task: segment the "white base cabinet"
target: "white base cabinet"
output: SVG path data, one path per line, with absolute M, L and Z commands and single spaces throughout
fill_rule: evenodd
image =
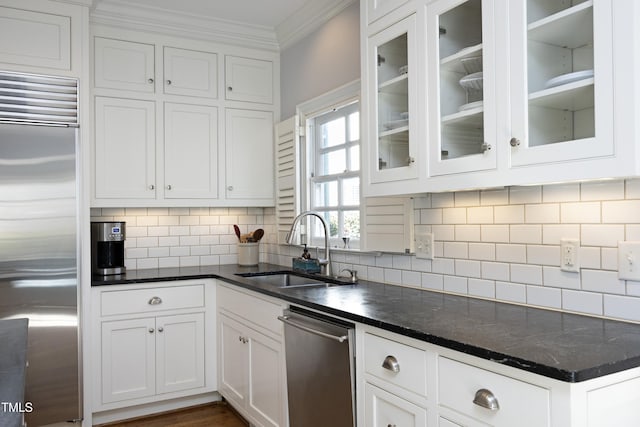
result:
M 640 367 L 577 383 L 564 382 L 503 365 L 368 326 L 358 324 L 356 328 L 356 365 L 357 415 L 358 425 L 381 427 L 396 426 L 446 427 L 465 426 L 525 426 L 578 427 L 635 426 L 640 418 Z
M 277 319 L 287 304 L 244 290 L 237 290 L 230 286 L 220 284 L 218 288 L 219 391 L 239 413 L 254 425 L 274 427 L 288 425 L 286 398 L 286 379 L 285 374 L 283 332 L 281 323 Z
M 95 377 L 93 411 L 100 412 L 197 395 L 215 391 L 217 384 L 216 354 L 215 347 L 215 286 L 212 280 L 168 282 L 150 284 L 92 287 L 94 340 L 94 368 L 99 374 Z

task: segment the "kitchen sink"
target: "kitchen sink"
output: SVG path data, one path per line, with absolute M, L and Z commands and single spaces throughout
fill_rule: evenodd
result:
M 280 288 L 318 287 L 330 287 L 348 284 L 352 284 L 325 277 L 313 277 L 309 275 L 302 274 L 295 272 L 285 271 L 287 272 L 272 272 L 250 273 L 237 273 L 236 275 L 246 278 L 253 282 L 261 284 L 270 285 Z

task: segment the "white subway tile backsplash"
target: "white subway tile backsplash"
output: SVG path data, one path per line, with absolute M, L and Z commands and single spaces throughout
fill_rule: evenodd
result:
M 497 224 L 519 224 L 524 223 L 524 205 L 516 205 L 510 206 L 506 206 L 498 206 L 494 207 L 494 222 Z
M 455 273 L 457 276 L 481 278 L 481 263 L 478 261 L 460 259 L 456 259 L 454 264 L 455 266 Z
M 411 270 L 411 257 L 406 256 L 402 255 L 393 255 L 392 258 L 392 267 L 398 269 Z
M 561 217 L 560 219 L 562 223 L 601 223 L 601 204 L 598 202 L 579 202 L 577 203 L 561 203 Z
M 617 246 L 618 241 L 624 240 L 625 232 L 624 225 L 598 224 L 584 224 L 581 228 L 581 245 L 588 246 L 615 247 Z
M 562 306 L 562 301 L 561 290 L 556 288 L 550 288 L 538 286 L 526 286 L 527 298 L 526 302 L 531 305 L 555 309 L 560 309 Z
M 509 190 L 506 188 L 497 189 L 485 190 L 481 191 L 480 196 L 480 205 L 485 206 L 505 205 L 509 203 Z
M 576 183 L 572 183 L 570 184 L 559 184 L 544 186 L 543 189 L 543 203 L 562 202 L 580 201 L 580 184 Z
M 543 236 L 543 244 L 552 245 L 559 245 L 561 239 L 580 239 L 580 230 L 581 226 L 577 224 L 544 224 L 542 228 Z
M 480 191 L 463 191 L 454 193 L 454 206 L 459 207 L 478 206 L 480 202 Z
M 511 264 L 510 269 L 510 273 L 511 281 L 518 283 L 538 285 L 542 285 L 542 267 L 533 265 L 521 264 Z
M 510 266 L 508 263 L 486 262 L 481 262 L 481 277 L 485 279 L 495 280 L 502 281 L 508 281 L 510 278 Z
M 467 282 L 467 278 L 455 276 L 444 275 L 444 281 L 443 286 L 445 291 L 450 292 L 464 294 L 468 293 Z
M 526 286 L 524 285 L 498 281 L 495 284 L 496 294 L 496 298 L 499 300 L 517 303 L 526 303 Z
M 424 272 L 431 272 L 432 270 L 432 260 L 417 258 L 414 256 L 415 257 L 411 257 L 411 270 L 415 271 Z
M 450 241 L 455 240 L 455 227 L 452 225 L 433 225 L 432 230 L 434 235 L 434 239 L 438 241 Z
M 547 287 L 554 287 L 568 289 L 580 289 L 581 285 L 581 280 L 580 273 L 562 271 L 559 267 L 543 266 L 543 284 Z
M 501 262 L 516 263 L 526 263 L 526 245 L 506 244 L 496 244 L 496 260 Z
M 495 244 L 489 243 L 469 243 L 469 259 L 479 260 L 486 261 L 493 261 L 496 259 L 496 255 Z
M 510 241 L 510 230 L 509 225 L 481 225 L 481 240 L 484 242 L 507 243 Z
M 513 205 L 516 204 L 533 204 L 542 202 L 542 187 L 538 186 L 525 186 L 521 187 L 511 187 L 509 190 L 509 203 Z
M 438 208 L 436 209 L 420 209 L 420 224 L 443 224 L 443 214 L 442 209 Z
M 601 251 L 599 247 L 587 247 L 581 246 L 579 253 L 580 264 L 581 268 L 593 269 L 597 269 L 601 268 L 601 257 L 600 255 Z
M 640 321 L 640 298 L 604 294 L 604 315 L 608 317 L 631 320 L 636 322 Z
M 531 264 L 553 266 L 559 266 L 560 260 L 560 246 L 540 245 L 527 245 L 527 263 Z
M 562 308 L 565 310 L 594 315 L 603 315 L 603 295 L 597 293 L 568 290 L 562 290 Z
M 384 269 L 379 267 L 368 267 L 367 270 L 367 279 L 373 281 L 381 282 L 385 282 L 385 280 Z
M 477 279 L 470 278 L 468 281 L 468 291 L 469 295 L 471 295 L 486 298 L 495 298 L 496 294 L 495 283 L 494 281 Z
M 581 201 L 591 201 L 614 200 L 621 200 L 625 198 L 625 188 L 624 181 L 620 180 L 614 181 L 605 181 L 587 182 L 581 184 Z
M 640 225 L 636 224 L 627 224 L 625 227 L 625 239 L 623 240 L 630 241 L 640 241 Z
M 513 243 L 534 244 L 538 244 L 542 243 L 542 225 L 510 225 L 510 241 Z
M 602 222 L 607 223 L 640 223 L 640 215 L 637 213 L 640 212 L 640 200 L 627 200 L 623 201 L 608 201 L 602 202 Z
M 603 270 L 609 270 L 618 271 L 618 248 L 600 248 L 601 258 L 601 263 L 600 268 Z
M 431 195 L 431 208 L 446 208 L 454 206 L 454 193 L 435 193 Z
M 454 230 L 455 240 L 457 241 L 476 242 L 480 241 L 480 225 L 456 225 Z
M 629 179 L 625 181 L 625 199 L 640 199 L 640 179 L 636 178 L 634 179 Z
M 401 280 L 402 284 L 406 286 L 419 287 L 421 286 L 421 274 L 422 273 L 408 270 L 402 270 L 401 273 Z
M 624 294 L 626 290 L 625 281 L 618 279 L 616 271 L 593 270 L 583 269 L 582 272 L 582 289 L 588 291 L 610 294 Z
M 525 205 L 525 222 L 531 224 L 554 224 L 559 222 L 560 214 L 560 209 L 559 204 L 554 203 L 542 204 Z
M 466 216 L 466 208 L 443 208 L 443 224 L 466 224 L 467 221 Z
M 399 270 L 386 268 L 385 270 L 384 268 L 384 278 L 383 282 L 387 283 L 396 284 L 402 284 L 402 270 Z
M 433 273 L 446 274 L 451 275 L 455 274 L 455 265 L 453 259 L 441 258 L 435 258 L 432 262 L 432 269 Z
M 489 206 L 482 207 L 471 207 L 467 208 L 467 222 L 470 224 L 492 224 L 494 221 L 494 211 L 493 207 Z
M 464 242 L 444 242 L 444 258 L 459 258 L 468 259 L 468 243 Z
M 444 287 L 444 276 L 440 274 L 426 273 L 422 273 L 422 287 L 427 289 L 443 291 Z

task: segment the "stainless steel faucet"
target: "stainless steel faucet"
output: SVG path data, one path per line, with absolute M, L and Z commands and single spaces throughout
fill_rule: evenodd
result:
M 302 218 L 308 216 L 314 216 L 318 218 L 321 222 L 323 226 L 324 232 L 324 238 L 325 252 L 324 259 L 318 259 L 320 265 L 324 267 L 324 274 L 327 276 L 331 276 L 331 262 L 330 258 L 329 235 L 328 228 L 326 223 L 324 219 L 319 213 L 312 211 L 305 211 L 295 217 L 290 230 L 286 236 L 286 242 L 289 244 L 293 244 L 294 232 L 296 227 Z

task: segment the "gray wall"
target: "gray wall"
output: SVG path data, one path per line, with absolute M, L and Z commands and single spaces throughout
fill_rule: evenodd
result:
M 281 118 L 286 119 L 295 114 L 296 105 L 350 82 L 360 77 L 359 1 L 356 1 L 313 33 L 285 49 L 281 53 Z

